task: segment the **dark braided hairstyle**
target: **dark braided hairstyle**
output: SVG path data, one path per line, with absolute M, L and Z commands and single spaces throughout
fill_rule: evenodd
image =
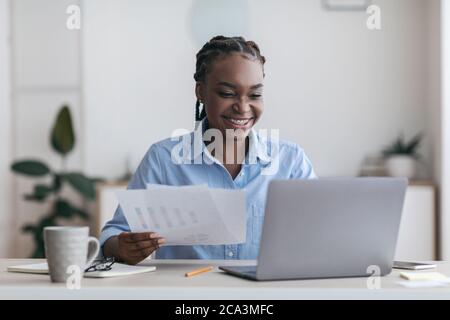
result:
M 207 73 L 208 73 L 212 62 L 219 57 L 223 57 L 232 53 L 242 53 L 253 58 L 258 59 L 264 67 L 265 57 L 260 54 L 260 50 L 257 44 L 252 41 L 247 41 L 242 37 L 227 37 L 220 35 L 214 37 L 202 47 L 196 56 L 196 71 L 194 75 L 195 82 L 204 81 Z M 200 114 L 200 102 L 197 98 L 195 116 L 196 121 L 200 121 L 207 116 L 204 106 Z

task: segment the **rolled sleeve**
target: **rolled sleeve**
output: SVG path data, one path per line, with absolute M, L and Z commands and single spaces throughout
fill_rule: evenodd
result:
M 150 148 L 139 165 L 136 171 L 128 184 L 127 189 L 145 189 L 147 184 L 163 184 L 164 173 L 162 171 L 159 155 L 159 147 L 155 144 L 150 147 Z M 102 248 L 108 239 L 121 233 L 131 231 L 127 221 L 119 204 L 112 219 L 106 223 L 102 230 L 99 241 Z
M 129 231 L 129 229 L 127 223 L 125 227 L 125 225 L 119 226 L 121 225 L 109 225 L 109 221 L 102 230 L 99 240 L 101 246 L 103 247 L 104 243 L 110 238 L 114 236 L 116 236 L 123 232 Z M 116 214 L 117 214 L 119 210 L 116 210 Z

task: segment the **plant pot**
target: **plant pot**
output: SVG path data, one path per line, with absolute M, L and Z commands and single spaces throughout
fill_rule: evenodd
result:
M 416 159 L 410 156 L 406 155 L 391 155 L 386 160 L 386 169 L 389 176 L 396 177 L 401 177 L 414 178 L 416 174 Z

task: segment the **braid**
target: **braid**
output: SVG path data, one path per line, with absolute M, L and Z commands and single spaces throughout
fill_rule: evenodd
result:
M 195 116 L 195 120 L 198 121 L 200 120 L 199 116 L 200 114 L 200 110 L 199 112 L 200 103 L 198 99 L 196 103 Z
M 264 74 L 264 65 L 266 61 L 265 57 L 261 55 L 259 47 L 254 41 L 247 41 L 242 37 L 226 37 L 222 35 L 219 35 L 214 37 L 202 47 L 196 56 L 196 71 L 194 75 L 194 80 L 198 82 L 201 81 L 205 81 L 206 75 L 208 72 L 212 62 L 219 57 L 225 56 L 234 53 L 242 53 L 250 56 L 254 59 L 258 59 L 261 63 L 263 67 L 263 76 Z M 200 114 L 200 103 L 197 99 L 195 113 L 195 121 L 200 121 L 207 116 L 204 105 Z
M 201 113 L 200 112 L 200 104 L 199 100 L 197 100 L 196 105 L 196 112 L 195 117 L 196 121 L 201 121 L 206 115 L 205 109 L 203 106 Z

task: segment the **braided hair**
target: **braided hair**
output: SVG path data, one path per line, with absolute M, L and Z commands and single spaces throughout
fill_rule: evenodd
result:
M 264 67 L 265 57 L 260 54 L 260 50 L 257 44 L 252 41 L 247 41 L 242 37 L 227 37 L 220 35 L 214 37 L 203 46 L 196 56 L 196 71 L 194 75 L 195 82 L 204 81 L 212 62 L 219 57 L 223 57 L 232 53 L 243 53 L 259 60 Z M 200 102 L 197 98 L 195 113 L 195 120 L 200 121 L 207 116 L 204 106 L 200 114 Z

